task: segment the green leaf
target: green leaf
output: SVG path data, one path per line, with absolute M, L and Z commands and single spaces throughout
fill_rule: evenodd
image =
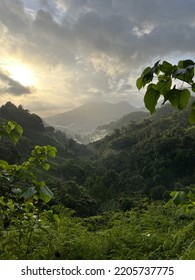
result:
M 157 102 L 160 96 L 160 92 L 159 91 L 154 89 L 155 88 L 149 88 L 146 92 L 145 96 L 144 97 L 144 102 L 146 107 L 150 112 L 152 115 L 155 111 L 155 108 L 157 104 Z
M 166 77 L 163 73 L 163 75 L 158 75 L 158 81 L 162 82 L 163 80 L 163 82 L 166 81 Z
M 174 87 L 170 92 L 169 100 L 172 106 L 180 110 L 181 110 L 186 107 L 189 101 L 191 95 L 189 90 L 187 89 L 179 90 Z
M 21 126 L 15 122 L 13 121 L 8 121 L 8 122 L 5 127 L 5 130 L 7 134 L 13 142 L 15 144 L 17 143 L 19 139 L 23 132 L 23 130 Z
M 46 203 L 48 202 L 54 197 L 53 194 L 50 189 L 46 186 L 41 186 L 40 189 L 40 198 Z
M 165 92 L 170 91 L 171 85 L 172 85 L 172 81 L 171 79 L 166 81 L 165 80 L 161 80 L 154 86 L 156 87 L 152 86 L 157 90 L 158 90 L 163 96 Z
M 29 197 L 33 197 L 33 194 L 34 196 L 37 192 L 35 188 L 33 187 L 29 187 L 23 194 L 22 196 L 26 199 L 31 198 Z
M 175 205 L 183 204 L 186 200 L 186 193 L 183 191 L 179 191 L 177 192 L 176 192 L 173 198 L 173 201 Z
M 49 156 L 53 158 L 57 157 L 56 156 L 57 150 L 54 146 L 48 145 L 47 146 L 47 151 Z
M 143 72 L 141 76 L 142 80 L 142 86 L 143 88 L 146 84 L 151 82 L 153 78 L 153 73 L 151 71 L 151 67 L 147 67 Z
M 0 160 L 0 166 L 2 169 L 6 169 L 9 165 L 6 161 L 2 160 Z
M 19 135 L 21 136 L 23 133 L 23 129 L 20 125 L 16 123 L 16 124 L 15 128 Z
M 148 83 L 150 83 L 153 79 L 154 74 L 158 75 L 159 73 L 160 66 L 159 64 L 160 60 L 156 62 L 152 68 L 151 67 L 147 67 L 143 72 L 141 76 L 142 78 L 143 87 Z
M 168 63 L 170 62 L 164 61 L 163 62 L 161 66 L 160 65 L 160 70 L 168 76 L 172 74 L 173 70 L 173 68 L 172 64 Z
M 143 77 L 148 74 L 151 69 L 151 67 L 146 67 L 142 73 L 141 77 Z
M 20 135 L 18 135 L 17 131 L 14 130 L 10 132 L 10 139 L 14 142 L 12 143 L 17 144 L 18 141 L 20 137 Z
M 179 79 L 188 83 L 193 83 L 194 71 L 194 63 L 193 65 L 189 65 L 185 67 L 181 68 L 180 67 L 176 67 L 174 72 L 173 73 L 173 78 L 175 78 Z M 178 65 L 183 65 L 182 63 Z
M 48 163 L 43 163 L 42 166 L 44 170 L 49 170 L 50 168 L 50 164 Z
M 191 60 L 182 60 L 178 62 L 178 67 L 181 68 L 187 68 L 187 67 L 192 65 L 192 67 L 195 63 Z
M 42 147 L 41 147 L 37 145 L 36 145 L 34 149 L 36 154 L 39 155 L 41 154 L 44 146 Z
M 8 121 L 7 125 L 7 129 L 5 129 L 11 131 L 12 130 L 16 127 L 16 123 L 12 121 Z
M 54 222 L 55 220 L 58 225 L 60 224 L 60 219 L 58 215 L 57 214 L 53 214 L 53 216 Z
M 142 77 L 139 77 L 136 82 L 136 85 L 139 91 L 143 86 L 143 82 Z

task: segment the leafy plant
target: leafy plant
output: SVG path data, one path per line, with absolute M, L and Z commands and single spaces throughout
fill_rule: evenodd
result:
M 146 92 L 144 98 L 145 106 L 151 113 L 155 113 L 157 103 L 160 97 L 163 97 L 163 106 L 168 100 L 172 106 L 180 110 L 185 108 L 188 104 L 191 94 L 190 90 L 195 93 L 194 71 L 195 63 L 191 60 L 182 60 L 178 62 L 178 65 L 173 65 L 166 61 L 161 62 L 157 61 L 153 67 L 148 67 L 143 71 L 141 75 L 137 80 L 136 85 L 139 90 L 144 87 L 148 84 Z M 190 123 L 195 123 L 195 102 L 193 102 L 191 106 L 191 111 L 189 117 Z M 179 80 L 182 83 L 178 83 Z
M 0 173 L 1 191 L 4 195 L 0 197 L 0 234 L 1 238 L 0 247 L 0 258 L 18 259 L 27 259 L 29 255 L 31 246 L 32 237 L 37 234 L 44 226 L 44 221 L 43 216 L 53 217 L 53 221 L 59 223 L 57 215 L 43 209 L 43 206 L 53 198 L 53 194 L 44 181 L 39 181 L 35 173 L 35 167 L 41 167 L 46 170 L 50 169 L 50 165 L 48 162 L 48 157 L 54 158 L 56 155 L 56 148 L 49 145 L 41 147 L 37 146 L 31 151 L 31 155 L 26 161 L 19 165 L 14 164 L 10 165 L 5 160 L 0 160 Z M 23 131 L 20 125 L 13 121 L 10 121 L 0 124 L 0 137 L 4 136 L 9 137 L 14 144 L 17 143 Z
M 189 192 L 187 195 L 184 191 L 173 191 L 175 192 L 171 192 L 171 199 L 170 201 L 174 203 L 176 206 L 180 206 L 184 211 L 184 213 L 190 214 L 195 216 L 195 194 L 193 192 Z
M 10 138 L 13 143 L 16 144 L 21 136 L 22 136 L 23 132 L 23 130 L 21 126 L 15 122 L 13 121 L 6 121 L 8 122 L 4 122 L 0 123 L 0 139 L 4 136 Z

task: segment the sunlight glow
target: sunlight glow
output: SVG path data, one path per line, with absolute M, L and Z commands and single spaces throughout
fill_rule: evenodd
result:
M 11 78 L 16 81 L 23 85 L 24 86 L 31 86 L 35 84 L 35 78 L 34 74 L 32 70 L 26 66 L 21 64 L 13 64 L 8 66 L 7 65 L 6 69 L 9 73 Z

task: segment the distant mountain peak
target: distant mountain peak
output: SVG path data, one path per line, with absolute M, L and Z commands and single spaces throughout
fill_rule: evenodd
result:
M 138 109 L 125 101 L 121 101 L 117 103 L 111 103 L 104 101 L 90 101 L 85 103 L 78 107 L 69 111 L 51 117 L 45 118 L 46 122 L 54 126 L 60 127 L 60 128 L 65 130 L 70 128 L 76 133 L 84 134 L 82 133 L 90 133 L 95 130 L 97 126 L 105 124 L 116 120 L 129 113 L 136 111 Z

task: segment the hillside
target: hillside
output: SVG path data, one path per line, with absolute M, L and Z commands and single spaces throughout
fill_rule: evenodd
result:
M 58 155 L 57 159 L 67 156 L 72 156 L 76 153 L 77 155 L 82 154 L 88 154 L 86 147 L 77 143 L 72 139 L 67 137 L 66 134 L 60 131 L 56 131 L 53 127 L 49 126 L 45 126 L 43 121 L 38 115 L 30 113 L 27 109 L 24 109 L 21 105 L 17 107 L 12 102 L 8 102 L 0 107 L 0 120 L 12 120 L 16 122 L 22 126 L 23 130 L 23 135 L 20 140 L 16 146 L 5 138 L 2 138 L 0 144 L 0 150 L 1 158 L 10 162 L 10 163 L 23 160 L 27 157 L 34 146 L 39 145 L 51 145 L 56 147 L 58 151 Z
M 46 118 L 45 121 L 51 125 L 60 128 L 70 134 L 84 134 L 93 132 L 97 126 L 109 123 L 116 120 L 129 113 L 137 110 L 136 108 L 126 102 L 121 102 L 114 104 L 109 103 L 105 102 L 90 102 L 70 111 Z
M 105 173 L 111 171 L 109 184 L 110 188 L 104 183 L 103 183 L 109 192 L 109 196 L 115 193 L 116 197 L 121 192 L 141 192 L 155 199 L 161 199 L 169 196 L 169 192 L 177 187 L 185 189 L 186 187 L 194 184 L 195 177 L 194 173 L 195 161 L 195 142 L 194 137 L 195 127 L 189 124 L 187 117 L 190 111 L 186 110 L 179 112 L 168 113 L 169 106 L 161 108 L 155 116 L 150 116 L 141 121 L 131 123 L 127 126 L 117 130 L 112 134 L 99 141 L 88 145 L 93 151 L 96 151 L 97 155 L 100 159 L 100 168 L 105 169 Z
M 148 114 L 146 112 L 140 111 L 135 111 L 137 112 L 132 112 L 128 114 L 123 116 L 123 117 L 118 120 L 114 122 L 108 123 L 110 124 L 106 124 L 97 127 L 97 130 L 101 131 L 105 131 L 106 133 L 107 134 L 114 131 L 116 129 L 122 129 L 120 128 L 128 126 L 131 121 L 135 122 L 144 119 Z

